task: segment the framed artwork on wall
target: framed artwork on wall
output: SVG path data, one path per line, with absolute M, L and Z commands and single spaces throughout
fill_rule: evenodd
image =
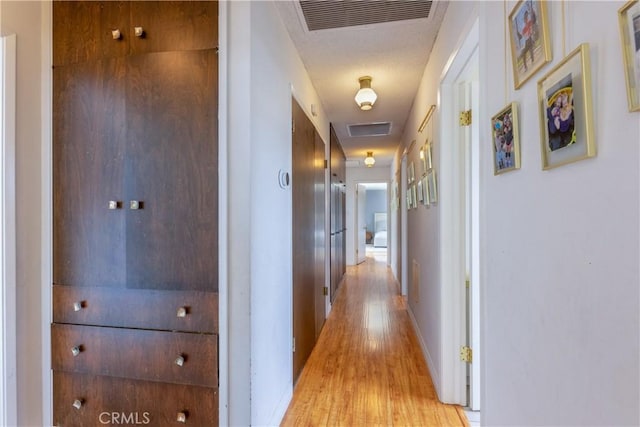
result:
M 423 203 L 428 209 L 430 206 L 430 199 L 429 188 L 427 178 L 428 174 L 425 174 L 421 179 L 423 191 L 424 193 L 423 199 Z
M 493 153 L 494 175 L 518 169 L 520 168 L 520 154 L 518 124 L 517 103 L 512 102 L 491 118 L 493 142 Z
M 419 179 L 417 182 L 417 201 L 421 203 L 422 204 L 424 204 L 424 198 L 423 183 L 422 179 Z
M 510 37 L 511 55 L 513 68 L 515 89 L 518 89 L 542 67 L 552 59 L 551 45 L 550 40 L 546 7 L 546 0 L 520 0 L 513 9 L 508 18 L 508 24 Z
M 435 204 L 438 202 L 437 181 L 436 172 L 433 168 L 427 175 L 426 180 L 427 178 L 427 184 L 429 195 L 429 200 L 430 204 Z
M 547 169 L 595 156 L 596 148 L 594 139 L 589 48 L 589 44 L 583 43 L 566 57 L 538 82 L 538 99 L 540 119 L 542 168 Z
M 637 0 L 631 0 L 624 5 L 618 12 L 621 41 L 623 52 L 624 67 L 626 80 L 628 107 L 630 111 L 640 111 L 640 2 Z

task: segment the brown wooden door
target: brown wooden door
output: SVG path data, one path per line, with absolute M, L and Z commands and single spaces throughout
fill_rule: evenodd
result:
M 155 53 L 130 57 L 127 78 L 127 149 L 125 179 L 127 271 L 127 287 L 134 288 L 199 290 L 217 291 L 217 53 L 211 50 Z M 140 201 L 140 209 L 130 209 L 130 201 Z
M 293 245 L 293 331 L 295 342 L 295 347 L 293 355 L 293 375 L 295 381 L 299 375 L 315 344 L 315 279 L 314 275 L 315 267 L 315 173 L 314 169 L 315 145 L 314 128 L 302 109 L 294 99 L 292 103 L 294 126 L 292 148 Z
M 326 318 L 326 298 L 324 293 L 325 287 L 325 262 L 326 258 L 325 251 L 326 246 L 325 229 L 325 208 L 326 204 L 325 197 L 325 170 L 324 166 L 325 152 L 325 145 L 317 131 L 314 134 L 314 188 L 315 202 L 314 206 L 315 214 L 315 285 L 314 289 L 315 295 L 316 341 L 320 333 Z

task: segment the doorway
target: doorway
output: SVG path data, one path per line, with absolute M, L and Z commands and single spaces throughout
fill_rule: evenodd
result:
M 479 32 L 477 20 L 470 29 L 467 36 L 456 51 L 440 87 L 441 100 L 441 139 L 454 142 L 441 151 L 441 189 L 443 194 L 450 194 L 449 198 L 441 199 L 441 244 L 440 251 L 442 255 L 441 274 L 443 286 L 442 293 L 442 334 L 451 338 L 443 342 L 443 365 L 442 400 L 462 405 L 476 411 L 480 410 L 480 362 L 481 358 L 479 289 L 480 267 L 480 203 L 479 120 L 479 67 L 478 50 Z
M 356 218 L 357 222 L 356 226 L 357 234 L 356 257 L 357 264 L 364 262 L 368 258 L 372 258 L 376 261 L 388 264 L 388 258 L 390 237 L 389 220 L 389 207 L 388 184 L 385 182 L 368 182 L 356 184 Z

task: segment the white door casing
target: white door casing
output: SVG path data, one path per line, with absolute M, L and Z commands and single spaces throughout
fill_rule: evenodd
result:
M 356 263 L 359 264 L 366 260 L 366 186 L 363 184 L 356 184 L 356 209 L 357 215 L 356 236 L 357 240 L 356 251 Z

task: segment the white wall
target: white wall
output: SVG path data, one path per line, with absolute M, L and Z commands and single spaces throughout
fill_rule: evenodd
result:
M 234 334 L 250 334 L 251 341 L 242 343 L 251 363 L 250 411 L 244 393 L 240 406 L 231 408 L 237 414 L 245 408 L 252 425 L 278 425 L 286 410 L 293 391 L 291 342 L 292 338 L 292 288 L 291 265 L 292 217 L 291 188 L 281 189 L 278 184 L 278 170 L 291 171 L 291 96 L 295 97 L 315 125 L 324 141 L 329 141 L 329 124 L 304 67 L 272 2 L 228 2 L 231 14 L 242 13 L 244 18 L 228 28 L 231 34 L 242 34 L 241 43 L 230 45 L 230 53 L 237 61 L 230 70 L 230 102 L 237 90 L 244 98 L 241 104 L 230 103 L 229 115 L 238 119 L 229 121 L 229 147 L 240 144 L 244 152 L 229 159 L 229 171 L 234 171 L 228 187 L 230 198 L 229 218 L 238 226 L 232 229 L 230 241 L 239 238 L 249 246 L 231 248 L 228 254 L 234 269 L 244 269 L 242 296 L 229 307 L 229 315 L 234 318 L 236 309 L 240 311 L 241 322 L 247 316 L 245 301 L 250 300 L 250 331 L 237 329 Z M 317 106 L 318 115 L 314 117 L 310 113 L 312 103 Z M 232 370 L 230 382 L 245 381 L 235 377 Z M 228 288 L 236 287 L 236 283 L 230 276 Z M 243 198 L 242 202 L 234 206 L 233 198 Z M 240 76 L 235 75 L 236 70 L 242 72 Z
M 16 290 L 17 308 L 17 328 L 18 424 L 26 426 L 44 425 L 42 406 L 43 382 L 43 364 L 48 363 L 48 348 L 43 348 L 42 335 L 42 326 L 48 311 L 42 304 L 43 280 L 46 276 L 43 266 L 47 266 L 48 262 L 42 262 L 41 251 L 43 238 L 41 224 L 42 207 L 41 158 L 42 137 L 45 132 L 41 124 L 41 32 L 42 6 L 40 2 L 1 1 L 0 6 L 0 33 L 5 34 L 16 34 L 17 53 L 16 120 L 16 203 L 17 277 Z
M 595 134 L 598 157 L 547 171 L 541 171 L 539 118 L 536 108 L 536 81 L 562 59 L 562 2 L 549 2 L 554 60 L 517 91 L 509 90 L 508 98 L 520 104 L 520 129 L 522 153 L 522 170 L 497 177 L 492 176 L 489 126 L 485 126 L 484 190 L 486 273 L 483 303 L 485 364 L 484 368 L 483 425 L 640 425 L 639 360 L 639 199 L 640 114 L 627 111 L 621 52 L 616 13 L 624 1 L 566 2 L 566 48 L 568 53 L 582 42 L 590 42 L 591 49 Z M 481 120 L 485 123 L 504 106 L 504 58 L 502 49 L 490 49 L 485 64 L 485 87 L 487 108 Z M 486 44 L 503 47 L 503 29 L 489 20 L 486 27 Z M 502 3 L 487 2 L 487 17 L 502 17 Z
M 440 204 L 427 208 L 421 205 L 406 212 L 408 228 L 407 240 L 407 253 L 408 267 L 407 271 L 409 308 L 416 324 L 420 341 L 436 388 L 441 397 L 442 383 L 442 340 L 450 338 L 441 336 L 442 296 L 442 287 L 449 285 L 441 283 L 440 270 Z M 441 79 L 453 53 L 459 47 L 478 14 L 477 2 L 450 2 L 440 31 L 427 65 L 403 134 L 403 146 L 409 149 L 412 141 L 417 141 L 407 153 L 407 164 L 414 163 L 416 177 L 420 177 L 423 171 L 419 153 L 420 146 L 424 144 L 427 137 L 432 138 L 433 167 L 439 174 L 440 170 L 439 157 L 441 146 L 450 142 L 438 140 L 440 111 L 437 109 L 430 120 L 431 124 L 421 133 L 417 131 L 431 105 L 439 105 L 438 92 Z M 414 259 L 418 264 L 420 273 L 417 289 L 412 286 L 412 266 Z M 394 161 L 394 170 L 400 167 L 403 150 L 402 146 L 396 154 Z M 448 196 L 439 194 L 440 198 Z
M 346 265 L 356 265 L 356 255 L 355 255 L 357 236 L 357 228 L 355 212 L 356 208 L 356 187 L 358 183 L 367 183 L 384 182 L 389 183 L 389 166 L 374 167 L 370 168 L 364 167 L 347 167 L 346 170 L 346 230 Z
M 470 2 L 451 2 L 406 126 L 404 145 L 417 138 L 416 130 L 429 104 L 439 104 L 437 89 L 447 62 L 476 14 L 480 19 L 480 44 L 481 106 L 476 118 L 481 122 L 481 219 L 483 355 L 482 378 L 482 425 L 640 425 L 639 355 L 639 204 L 640 113 L 628 113 L 616 13 L 625 2 L 549 2 L 554 60 L 517 91 L 513 90 L 510 57 L 505 75 L 503 3 L 487 1 L 472 7 Z M 566 44 L 568 53 L 581 42 L 590 42 L 591 50 L 597 157 L 547 171 L 541 171 L 536 82 L 562 59 L 562 3 L 567 7 Z M 445 283 L 440 283 L 437 247 L 440 220 L 438 207 L 409 211 L 409 261 L 416 259 L 420 263 L 421 277 L 417 301 L 409 285 L 409 305 L 428 353 L 429 365 L 438 388 L 442 343 L 449 338 L 440 336 L 440 293 Z M 510 84 L 506 99 L 519 102 L 522 170 L 493 177 L 490 117 L 505 106 L 504 79 Z M 434 142 L 434 163 L 438 170 L 440 148 L 446 141 Z M 417 162 L 417 149 L 407 155 L 409 161 Z M 507 15 L 515 5 L 515 0 L 507 3 Z

